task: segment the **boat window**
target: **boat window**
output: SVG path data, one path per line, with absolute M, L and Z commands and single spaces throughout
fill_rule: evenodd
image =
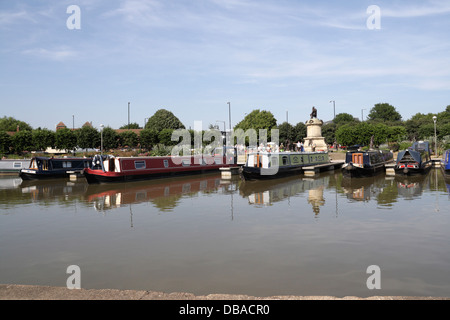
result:
M 168 160 L 163 160 L 163 163 L 165 168 L 169 167 L 169 163 Z
M 363 164 L 363 154 L 361 153 L 354 153 L 356 154 L 352 154 L 352 162 L 356 164 Z
M 72 167 L 72 163 L 67 161 L 63 161 L 62 163 L 62 167 L 65 168 L 70 168 Z
M 13 165 L 14 168 L 21 168 L 22 166 L 23 165 L 19 162 L 14 162 Z
M 282 159 L 282 165 L 288 165 L 289 164 L 289 160 L 287 156 L 283 156 Z
M 141 169 L 146 168 L 145 161 L 134 161 L 135 165 L 135 169 Z
M 182 165 L 185 166 L 190 166 L 190 159 L 183 159 L 182 161 Z

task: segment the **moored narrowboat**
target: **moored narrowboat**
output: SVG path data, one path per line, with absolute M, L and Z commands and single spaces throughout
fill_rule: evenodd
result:
M 251 180 L 270 179 L 289 176 L 292 175 L 302 173 L 304 167 L 330 163 L 329 157 L 327 152 L 256 152 L 253 153 L 249 153 L 245 164 L 240 170 L 241 177 L 245 180 Z
M 24 168 L 28 168 L 28 167 L 30 163 L 30 159 L 1 159 L 0 162 L 0 173 L 13 173 L 17 174 L 21 171 L 20 170 Z
M 414 142 L 412 146 L 406 150 L 400 151 L 398 154 L 395 167 L 394 166 L 395 174 L 402 175 L 406 175 L 423 174 L 428 173 L 432 166 L 430 147 L 428 142 L 420 141 L 418 142 Z
M 386 163 L 393 161 L 393 156 L 392 152 L 383 151 L 379 150 L 371 150 L 367 151 L 350 151 L 346 153 L 346 157 L 345 162 L 341 170 L 344 177 L 348 177 L 352 178 L 357 177 L 369 177 L 384 172 Z
M 444 152 L 443 157 L 441 160 L 441 162 L 440 166 L 445 178 L 448 179 L 450 179 L 450 149 L 449 149 Z
M 30 162 L 29 168 L 20 170 L 19 176 L 24 180 L 47 179 L 60 178 L 64 178 L 69 177 L 70 173 L 75 172 L 81 173 L 84 169 L 90 165 L 91 158 L 59 158 L 37 157 L 33 157 Z
M 108 155 L 97 155 L 93 158 L 91 167 L 85 169 L 84 174 L 89 184 L 100 183 L 120 182 L 144 180 L 168 177 L 179 175 L 183 175 L 198 174 L 216 171 L 219 172 L 220 168 L 234 165 L 234 159 L 227 159 L 227 157 L 222 155 L 204 155 L 200 157 L 194 156 L 178 156 L 180 157 L 164 156 L 130 157 L 116 157 Z

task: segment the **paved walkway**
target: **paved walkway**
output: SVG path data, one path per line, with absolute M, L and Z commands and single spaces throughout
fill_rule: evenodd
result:
M 419 297 L 397 296 L 374 296 L 366 298 L 353 297 L 353 296 L 339 298 L 331 296 L 281 296 L 259 297 L 243 295 L 215 294 L 211 294 L 203 296 L 199 296 L 189 293 L 167 293 L 151 291 L 104 289 L 68 289 L 64 287 L 37 286 L 31 285 L 14 285 L 0 284 L 0 300 L 450 300 L 450 297 Z

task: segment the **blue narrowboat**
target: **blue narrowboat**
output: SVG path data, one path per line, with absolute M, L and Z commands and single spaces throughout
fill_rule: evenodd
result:
M 55 178 L 62 178 L 69 177 L 71 172 L 82 172 L 86 168 L 90 166 L 92 159 L 90 158 L 63 158 L 33 157 L 30 163 L 29 168 L 20 170 L 19 176 L 24 180 L 50 179 Z
M 401 175 L 406 175 L 423 174 L 428 173 L 432 166 L 430 147 L 428 141 L 421 141 L 417 142 L 414 142 L 412 146 L 406 150 L 400 151 L 398 154 L 396 164 L 394 168 L 396 174 Z
M 361 177 L 368 177 L 373 176 L 385 171 L 385 164 L 393 160 L 393 153 L 391 152 L 379 150 L 369 150 L 367 151 L 350 151 L 346 153 L 346 159 L 344 164 L 341 169 L 344 177 L 352 178 Z
M 450 153 L 450 149 L 449 149 L 445 151 L 442 159 L 441 160 L 441 169 L 446 179 L 450 179 L 450 159 L 449 161 Z

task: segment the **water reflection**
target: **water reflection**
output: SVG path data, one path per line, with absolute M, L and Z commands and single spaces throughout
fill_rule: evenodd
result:
M 329 185 L 331 175 L 324 174 L 316 178 L 308 178 L 303 176 L 264 181 L 245 181 L 240 185 L 239 190 L 241 196 L 248 199 L 249 204 L 257 206 L 270 206 L 277 202 L 285 200 L 303 193 L 308 192 L 308 203 L 312 205 L 312 209 L 316 215 L 320 212 L 320 207 L 324 205 L 325 201 L 323 193 L 325 187 Z
M 216 174 L 208 174 L 210 175 L 195 176 L 176 178 L 172 178 L 149 181 L 133 182 L 122 184 L 89 185 L 85 194 L 85 198 L 87 202 L 92 203 L 97 210 L 102 211 L 120 207 L 122 206 L 146 202 L 150 202 L 161 211 L 171 211 L 178 206 L 180 199 L 184 196 L 192 197 L 199 193 L 210 193 L 216 191 L 221 184 L 220 176 Z
M 230 195 L 231 209 L 233 214 L 233 194 L 237 193 L 251 205 L 257 207 L 267 207 L 300 195 L 304 194 L 314 213 L 318 214 L 326 202 L 325 190 L 330 189 L 335 191 L 336 199 L 331 200 L 337 202 L 337 194 L 343 195 L 351 202 L 364 202 L 375 201 L 378 205 L 388 208 L 393 206 L 401 198 L 409 200 L 421 198 L 425 190 L 440 191 L 448 193 L 450 198 L 450 181 L 444 180 L 440 171 L 436 169 L 425 175 L 411 176 L 387 176 L 383 174 L 372 177 L 353 179 L 344 177 L 338 172 L 326 172 L 314 177 L 299 176 L 265 181 L 241 181 L 237 176 L 230 179 L 221 179 L 220 174 L 214 173 L 196 176 L 180 177 L 147 181 L 114 184 L 88 185 L 84 179 L 73 181 L 66 179 L 60 179 L 41 181 L 23 181 L 15 176 L 6 176 L 0 177 L 0 208 L 7 208 L 19 204 L 37 203 L 39 205 L 49 205 L 53 202 L 65 205 L 69 205 L 76 201 L 84 206 L 93 207 L 99 211 L 105 211 L 127 205 L 149 202 L 162 212 L 172 211 L 178 206 L 183 197 L 193 197 L 199 194 L 220 193 Z

